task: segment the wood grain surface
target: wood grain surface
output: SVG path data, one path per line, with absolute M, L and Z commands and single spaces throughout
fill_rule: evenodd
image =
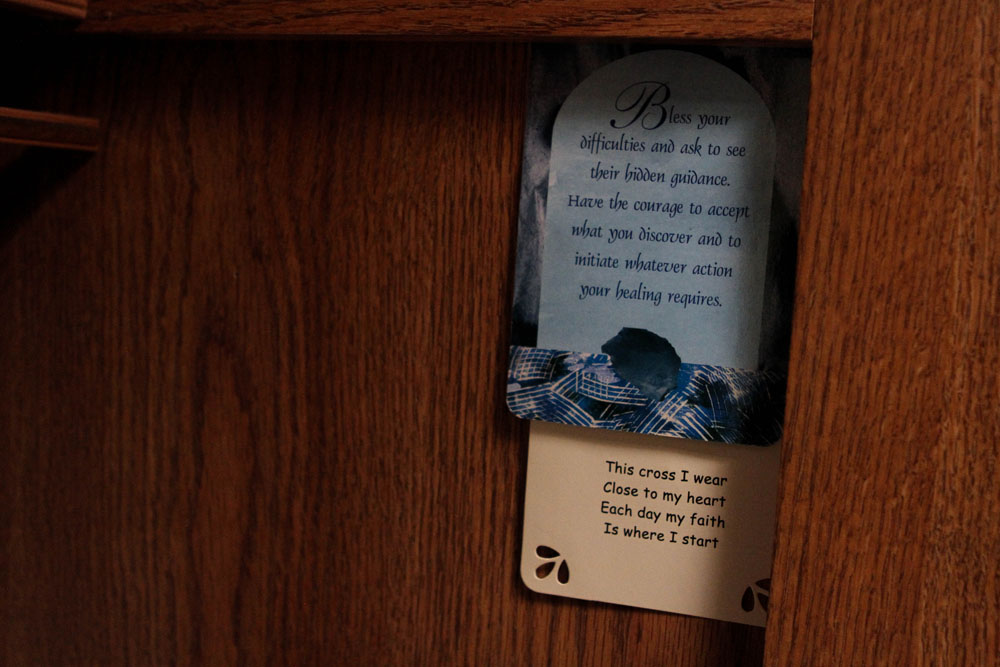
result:
M 11 9 L 27 11 L 31 13 L 73 19 L 83 19 L 87 13 L 87 0 L 0 0 L 0 11 Z
M 1000 40 L 1000 13 L 994 0 L 960 3 L 819 0 L 817 10 L 811 110 L 788 415 L 767 663 L 785 665 L 986 665 L 1000 662 L 1000 491 L 998 461 L 1000 434 L 1000 96 L 997 44 Z
M 527 61 L 526 46 L 100 41 L 41 42 L 26 66 L 16 101 L 101 117 L 107 126 L 101 151 L 88 160 L 30 151 L 3 167 L 4 205 L 0 211 L 0 589 L 0 663 L 7 665 L 224 664 L 460 665 L 605 664 L 715 665 L 760 664 L 764 631 L 736 625 L 530 594 L 517 577 L 527 430 L 505 408 L 503 396 L 511 274 Z
M 95 119 L 70 115 L 0 107 L 0 143 L 6 143 L 88 151 L 96 150 L 100 140 L 99 120 Z
M 100 32 L 185 33 L 220 35 L 291 36 L 300 35 L 463 37 L 518 38 L 627 38 L 804 45 L 811 39 L 813 0 L 346 0 L 181 0 L 173 3 L 156 0 L 92 0 L 90 16 L 82 30 Z

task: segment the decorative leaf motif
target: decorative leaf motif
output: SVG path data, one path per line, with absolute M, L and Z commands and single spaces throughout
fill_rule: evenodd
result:
M 538 545 L 535 550 L 538 557 L 548 561 L 541 564 L 535 569 L 536 578 L 543 579 L 549 576 L 553 571 L 557 571 L 556 579 L 559 583 L 564 585 L 568 583 L 569 579 L 569 566 L 565 559 L 560 557 L 560 553 L 556 550 L 550 547 L 543 545 Z
M 741 608 L 746 612 L 754 611 L 757 602 L 766 614 L 768 610 L 770 582 L 770 578 L 765 578 L 756 581 L 753 585 L 747 586 L 743 593 L 741 600 Z

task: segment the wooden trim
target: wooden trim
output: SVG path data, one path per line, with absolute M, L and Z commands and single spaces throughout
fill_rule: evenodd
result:
M 1000 648 L 1000 490 L 997 483 L 1000 440 L 1000 167 L 1000 5 L 994 0 L 941 4 L 925 0 L 818 0 L 786 424 L 766 655 L 767 666 L 835 665 L 997 665 Z
M 43 112 L 29 111 L 0 107 L 0 142 L 75 150 L 96 151 L 100 141 L 99 120 L 92 118 Z
M 0 7 L 8 7 L 19 8 L 34 13 L 46 14 L 75 19 L 84 19 L 87 14 L 87 0 L 0 0 Z
M 91 32 L 170 33 L 239 36 L 303 36 L 307 35 L 448 38 L 650 38 L 687 42 L 746 43 L 804 45 L 811 41 L 813 0 L 659 0 L 431 0 L 424 2 L 409 0 L 273 0 L 180 0 L 168 3 L 151 0 L 93 0 L 91 16 L 80 29 Z

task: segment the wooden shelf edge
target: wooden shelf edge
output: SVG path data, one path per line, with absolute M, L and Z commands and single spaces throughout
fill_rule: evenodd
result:
M 79 20 L 85 19 L 87 15 L 87 0 L 0 0 L 0 7 L 7 7 L 24 10 L 31 13 L 47 15 Z
M 100 141 L 100 125 L 97 119 L 77 116 L 24 110 L 0 107 L 0 143 L 4 143 L 94 152 L 98 149 Z
M 92 0 L 90 16 L 78 29 L 83 32 L 106 33 L 169 34 L 212 36 L 285 37 L 318 36 L 364 38 L 528 39 L 654 39 L 685 42 L 747 43 L 801 46 L 811 44 L 813 0 L 658 0 L 430 0 L 422 3 L 411 0 L 275 0 L 269 4 L 246 0 L 179 0 L 170 4 L 148 0 Z

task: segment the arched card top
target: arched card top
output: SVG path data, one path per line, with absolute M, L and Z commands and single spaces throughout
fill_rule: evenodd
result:
M 707 58 L 683 51 L 655 50 L 628 56 L 596 71 L 573 90 L 560 109 L 553 130 L 544 232 L 537 347 L 586 353 L 606 352 L 623 330 L 649 332 L 672 345 L 681 362 L 753 370 L 758 367 L 776 138 L 769 111 L 754 89 L 733 71 Z

